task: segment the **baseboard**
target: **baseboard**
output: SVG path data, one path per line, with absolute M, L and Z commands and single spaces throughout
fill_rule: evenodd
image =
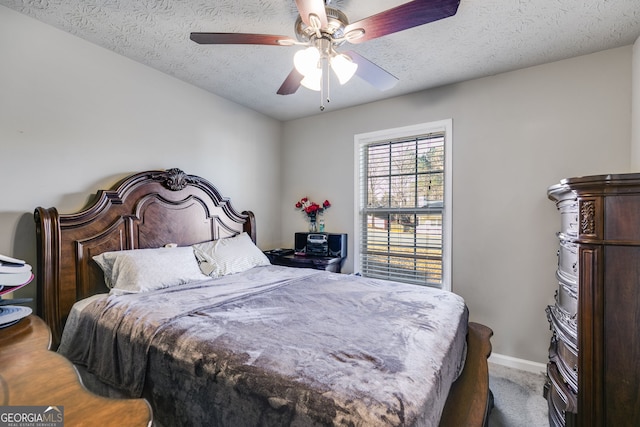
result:
M 508 367 L 530 372 L 535 373 L 546 373 L 546 365 L 544 364 L 527 360 L 499 354 L 493 352 L 488 359 L 489 362 Z

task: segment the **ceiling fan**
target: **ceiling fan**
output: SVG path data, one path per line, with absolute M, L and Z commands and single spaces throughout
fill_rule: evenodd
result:
M 283 95 L 294 94 L 301 85 L 321 92 L 321 105 L 319 109 L 324 110 L 324 98 L 329 102 L 329 67 L 333 70 L 342 85 L 355 74 L 380 90 L 387 90 L 395 85 L 398 79 L 387 71 L 352 50 L 340 53 L 336 50 L 346 42 L 356 44 L 455 15 L 461 0 L 414 0 L 352 23 L 343 12 L 330 6 L 331 0 L 295 0 L 299 15 L 294 26 L 296 39 L 282 35 L 249 34 L 245 33 L 221 33 L 191 32 L 190 39 L 199 44 L 243 44 L 289 46 L 299 45 L 307 47 L 294 55 L 294 67 L 276 93 Z

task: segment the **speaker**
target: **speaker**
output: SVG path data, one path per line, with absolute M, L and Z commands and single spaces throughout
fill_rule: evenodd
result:
M 347 258 L 347 234 L 333 234 L 327 233 L 328 241 L 328 256 L 334 257 Z M 294 246 L 295 252 L 306 252 L 307 238 L 309 233 L 305 232 L 296 232 L 294 236 Z
M 296 232 L 294 236 L 294 248 L 295 252 L 306 252 L 306 246 L 308 233 Z
M 329 256 L 334 257 L 347 258 L 347 234 L 328 234 L 328 252 Z

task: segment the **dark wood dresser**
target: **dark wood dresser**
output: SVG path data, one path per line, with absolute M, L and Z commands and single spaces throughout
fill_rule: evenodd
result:
M 550 426 L 640 426 L 640 174 L 620 174 L 581 177 L 562 180 L 559 184 L 549 188 L 548 197 L 556 203 L 561 219 L 559 238 L 556 304 L 547 308 L 547 314 L 553 334 L 550 347 L 545 393 L 549 406 Z

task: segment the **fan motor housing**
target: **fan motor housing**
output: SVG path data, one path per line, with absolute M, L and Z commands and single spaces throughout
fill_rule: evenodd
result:
M 328 36 L 333 41 L 344 37 L 344 30 L 349 22 L 347 16 L 339 10 L 331 7 L 326 6 L 325 8 L 328 24 L 326 28 L 321 28 L 321 32 L 324 36 Z M 303 22 L 299 14 L 295 24 L 295 31 L 297 39 L 302 42 L 307 42 L 317 37 L 315 29 L 314 29 Z

